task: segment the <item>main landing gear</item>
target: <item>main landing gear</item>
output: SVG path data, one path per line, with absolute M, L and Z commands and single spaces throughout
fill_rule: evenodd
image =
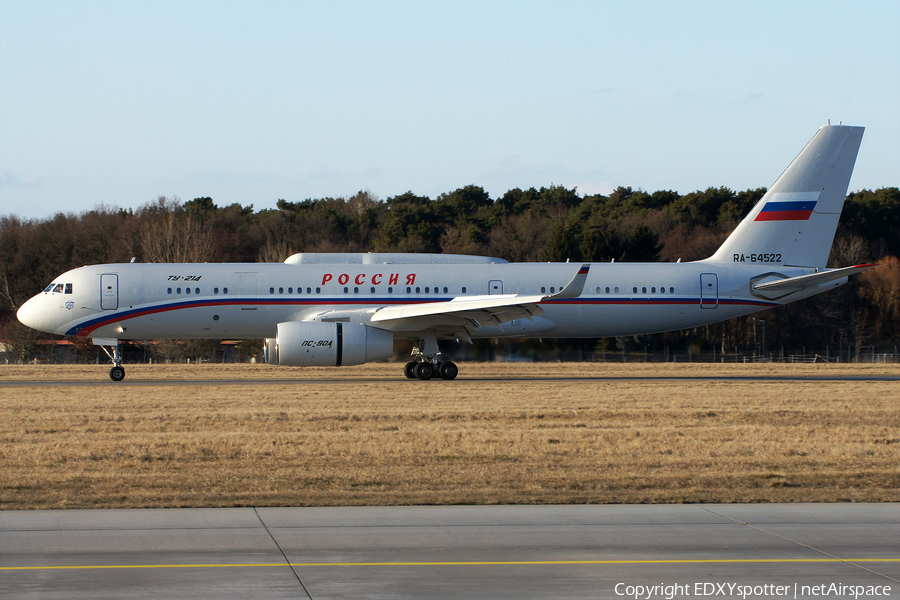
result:
M 452 380 L 458 376 L 458 368 L 456 364 L 450 361 L 440 361 L 440 353 L 439 349 L 435 354 L 425 354 L 425 347 L 431 347 L 438 348 L 435 336 L 433 335 L 425 339 L 420 339 L 412 351 L 413 359 L 404 366 L 404 373 L 407 379 L 414 379 L 427 380 L 437 376 L 445 380 Z
M 453 380 L 458 374 L 458 368 L 456 364 L 450 361 L 437 362 L 436 364 L 432 362 L 418 362 L 414 360 L 407 363 L 404 368 L 404 374 L 409 379 L 414 379 L 427 380 L 437 376 L 445 380 Z

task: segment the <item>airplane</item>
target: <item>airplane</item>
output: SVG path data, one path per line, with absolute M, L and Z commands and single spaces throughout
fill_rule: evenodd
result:
M 17 318 L 27 326 L 48 333 L 91 339 L 111 357 L 110 379 L 120 382 L 126 377 L 118 344 L 121 339 L 265 339 L 264 356 L 266 363 L 291 366 L 347 366 L 391 358 L 395 339 L 414 340 L 414 348 L 403 372 L 408 379 L 455 379 L 459 367 L 443 357 L 437 341 L 489 338 L 571 338 L 625 336 L 671 331 L 719 322 L 823 293 L 847 282 L 849 276 L 878 265 L 825 268 L 865 128 L 830 124 L 821 128 L 712 256 L 699 261 L 670 263 L 511 263 L 498 258 L 444 254 L 369 253 L 298 253 L 281 263 L 161 264 L 130 263 L 84 266 L 64 273 L 18 309 Z

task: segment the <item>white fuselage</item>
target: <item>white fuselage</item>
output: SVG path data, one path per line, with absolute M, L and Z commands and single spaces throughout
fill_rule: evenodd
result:
M 548 295 L 563 289 L 580 267 L 577 263 L 420 264 L 294 264 L 272 263 L 220 264 L 151 264 L 129 263 L 88 266 L 68 271 L 54 281 L 63 284 L 62 291 L 53 291 L 53 285 L 27 302 L 19 312 L 19 319 L 34 328 L 51 333 L 82 337 L 128 339 L 250 339 L 274 337 L 277 324 L 290 321 L 338 321 L 371 324 L 370 317 L 383 307 L 447 301 L 453 299 L 497 294 Z M 819 293 L 844 283 L 846 279 L 810 287 L 779 301 L 751 294 L 751 282 L 773 272 L 779 277 L 806 275 L 813 270 L 762 264 L 725 264 L 702 261 L 683 263 L 593 263 L 580 297 L 540 302 L 545 314 L 478 329 L 471 338 L 524 337 L 608 337 L 676 330 L 725 320 Z M 404 330 L 403 322 L 373 324 L 393 332 L 396 338 L 417 338 L 422 327 Z M 441 331 L 441 317 L 436 315 L 428 328 Z

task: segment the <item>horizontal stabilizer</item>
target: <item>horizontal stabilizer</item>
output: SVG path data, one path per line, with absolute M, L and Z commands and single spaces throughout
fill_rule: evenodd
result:
M 753 286 L 753 291 L 770 291 L 793 290 L 804 289 L 808 287 L 825 283 L 846 277 L 850 275 L 868 270 L 879 266 L 875 264 L 868 264 L 841 268 L 800 276 L 759 283 Z

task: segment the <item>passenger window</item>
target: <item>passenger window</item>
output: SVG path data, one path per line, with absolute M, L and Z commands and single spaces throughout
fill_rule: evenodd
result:
M 316 294 L 320 294 L 321 291 L 319 287 L 317 287 L 316 290 Z
M 270 287 L 270 294 L 274 294 L 274 288 L 272 287 Z
M 670 287 L 669 289 L 670 293 L 674 293 L 674 287 Z
M 618 294 L 619 292 L 619 288 L 617 287 L 614 288 L 614 293 Z
M 168 294 L 172 294 L 172 288 L 168 288 L 167 291 Z
M 200 290 L 199 288 L 195 288 L 195 293 L 196 295 L 200 295 Z
M 637 287 L 633 287 L 633 293 L 635 293 L 636 294 L 638 290 Z
M 354 294 L 357 294 L 359 292 L 359 288 L 358 287 L 354 287 Z
M 349 293 L 349 291 L 348 287 L 344 287 L 343 290 L 344 293 L 347 294 Z
M 610 293 L 610 288 L 608 287 L 605 288 L 605 293 L 608 294 Z
M 371 287 L 370 289 L 370 293 L 373 294 L 375 293 L 375 287 Z
M 541 289 L 541 293 L 544 294 L 546 293 L 546 287 L 543 287 L 542 285 Z
M 177 294 L 181 294 L 181 288 L 179 287 L 180 288 L 176 288 L 176 292 Z
M 417 294 L 421 293 L 421 289 L 420 287 L 416 287 L 416 292 Z
M 407 287 L 406 289 L 406 293 L 409 294 L 411 293 L 411 287 Z
M 647 292 L 647 288 L 646 287 L 642 287 L 642 293 L 646 293 Z
M 656 292 L 656 288 L 654 287 L 651 288 L 651 293 L 655 294 Z
M 228 292 L 228 288 L 226 287 L 224 288 L 223 289 L 223 294 L 227 294 Z
M 467 290 L 466 286 L 462 287 L 462 293 L 465 294 Z
M 425 292 L 426 294 L 429 293 L 430 290 L 429 287 L 425 287 Z
M 388 287 L 388 293 L 392 295 L 393 289 L 392 287 Z

